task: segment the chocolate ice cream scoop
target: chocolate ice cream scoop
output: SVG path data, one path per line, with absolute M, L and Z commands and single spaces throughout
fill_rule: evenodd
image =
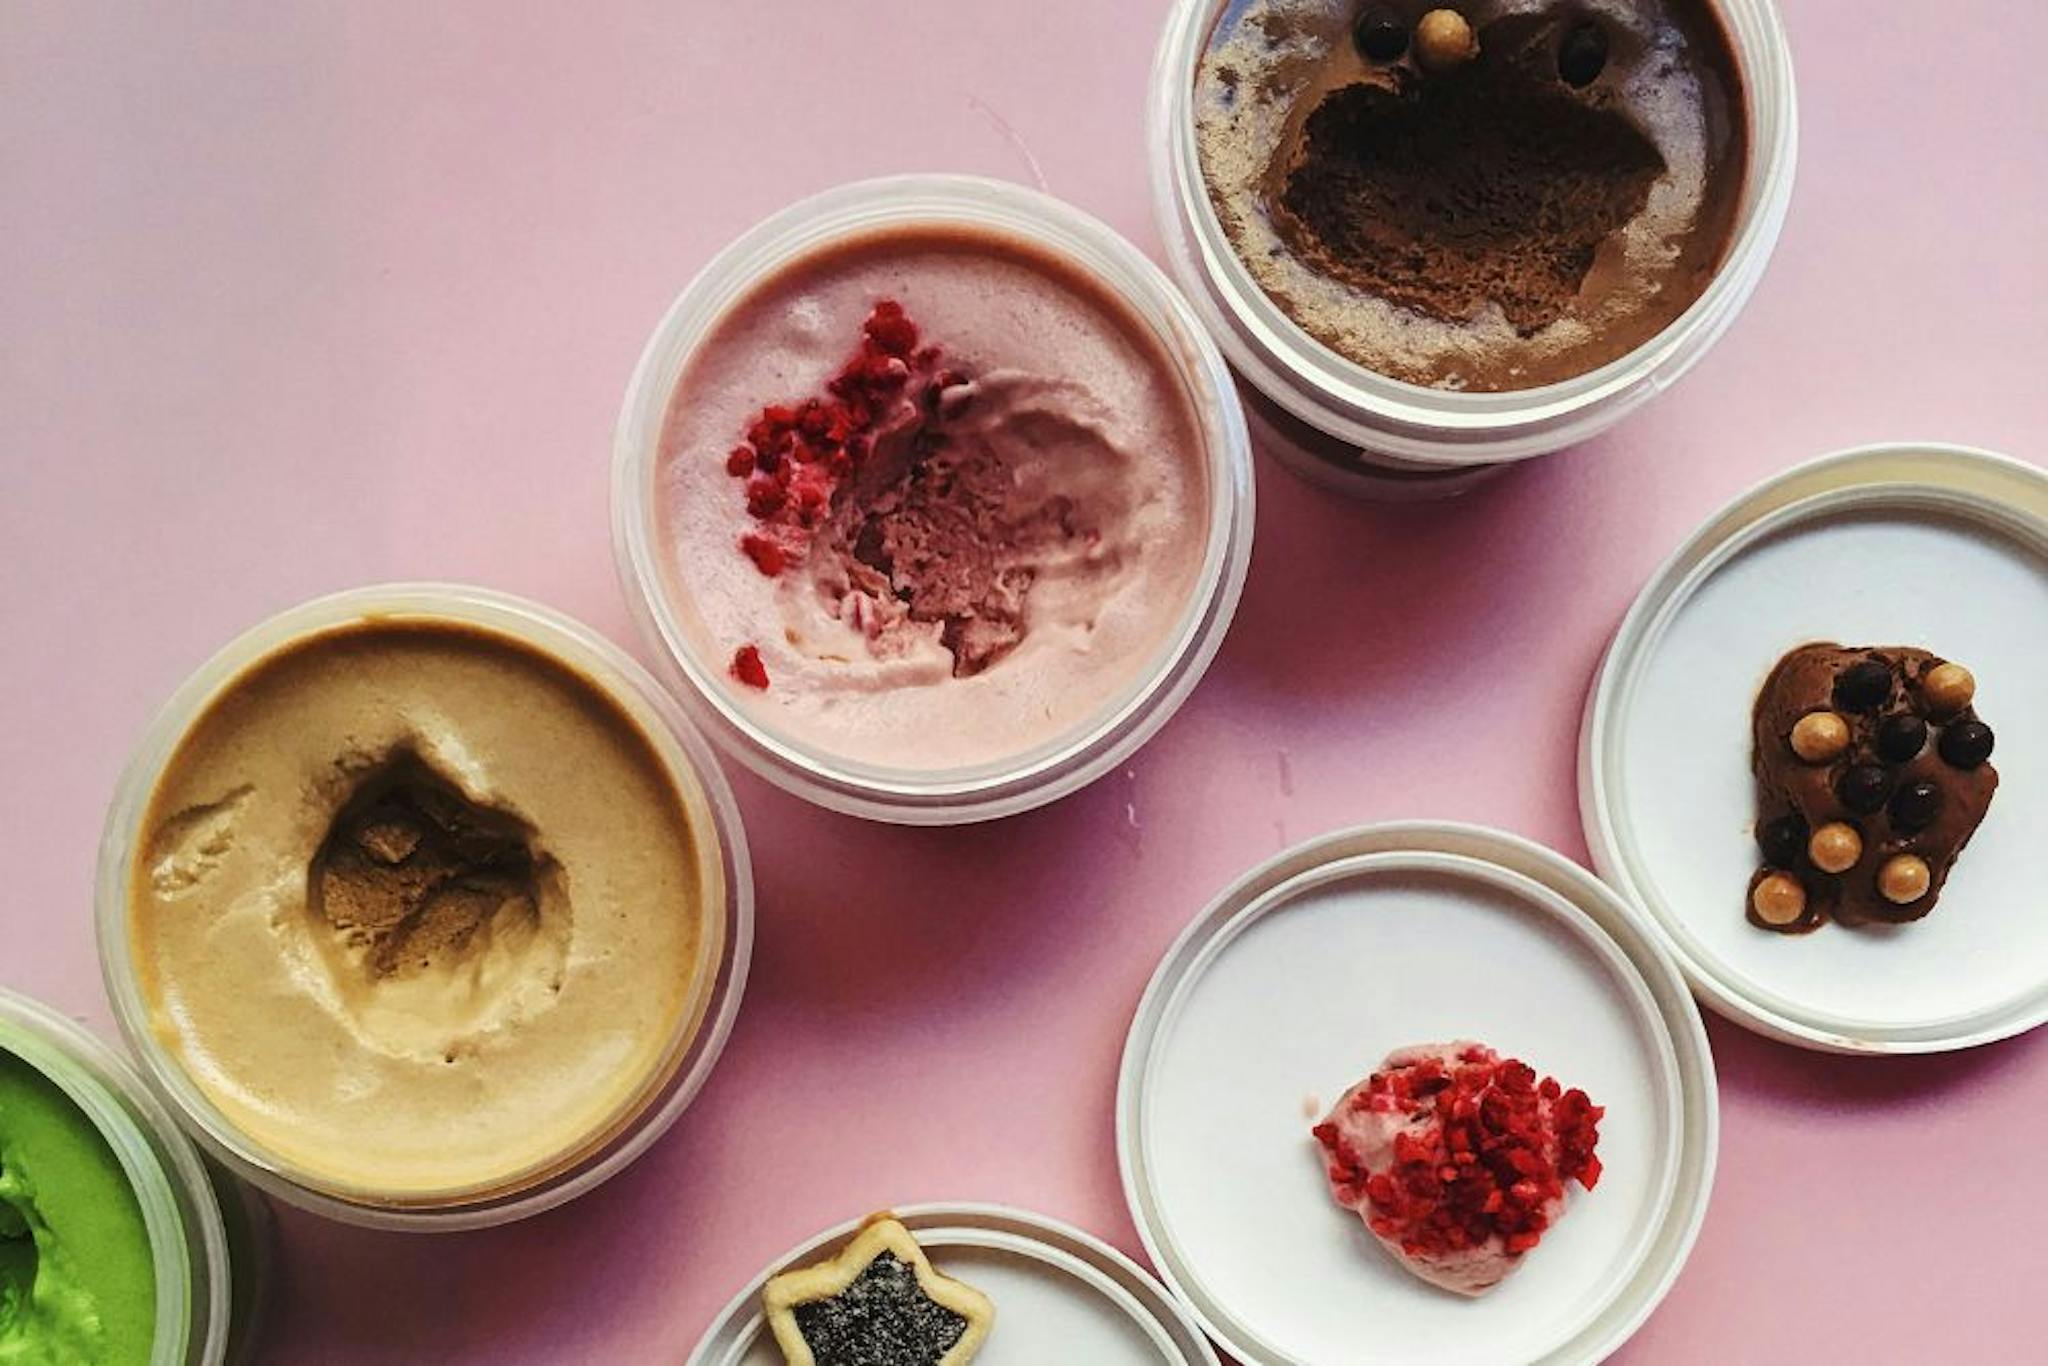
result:
M 1259 286 L 1303 331 L 1355 363 L 1399 380 L 1457 390 L 1510 391 L 1568 380 L 1639 348 L 1688 310 L 1711 283 L 1732 241 L 1744 195 L 1749 134 L 1739 61 L 1713 0 L 1371 0 L 1246 0 L 1224 7 L 1195 78 L 1196 141 L 1209 201 L 1236 255 Z
M 1570 309 L 1607 238 L 1641 214 L 1666 164 L 1653 141 L 1614 105 L 1586 98 L 1559 75 L 1562 18 L 1535 14 L 1506 16 L 1487 26 L 1475 59 L 1462 70 L 1392 67 L 1376 79 L 1361 79 L 1323 95 L 1273 169 L 1278 226 L 1292 248 L 1326 274 L 1416 311 L 1449 321 L 1470 319 L 1493 303 L 1524 334 L 1555 322 Z
M 1905 923 L 1931 912 L 1951 868 L 1987 812 L 1999 780 L 1988 760 L 1995 738 L 1973 709 L 1974 681 L 1967 671 L 1914 647 L 1848 647 L 1818 642 L 1799 647 L 1779 660 L 1758 697 L 1753 716 L 1753 764 L 1757 801 L 1757 839 L 1767 865 L 1750 879 L 1748 917 L 1761 927 L 1789 933 L 1806 933 L 1831 918 L 1847 925 Z

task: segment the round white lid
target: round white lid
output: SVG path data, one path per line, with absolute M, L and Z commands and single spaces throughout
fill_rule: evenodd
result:
M 1092 1236 L 1050 1218 L 1007 1207 L 978 1204 L 929 1204 L 899 1209 L 895 1216 L 910 1229 L 937 1269 L 982 1291 L 996 1306 L 995 1326 L 975 1359 L 977 1366 L 1042 1366 L 1053 1361 L 1088 1366 L 1217 1366 L 1217 1358 L 1198 1328 L 1158 1282 L 1128 1258 Z M 721 1313 L 688 1359 L 688 1366 L 780 1366 L 784 1359 L 767 1328 L 761 1308 L 761 1291 L 772 1275 L 820 1260 L 853 1235 L 860 1221 L 854 1220 L 825 1231 L 783 1255 L 752 1280 Z
M 1164 959 L 1136 1015 L 1124 1060 L 1117 1119 L 1126 1193 L 1152 1260 L 1218 1342 L 1246 1361 L 1280 1363 L 1585 1361 L 1607 1353 L 1638 1325 L 1675 1279 L 1706 1206 L 1718 1130 L 1712 1065 L 1697 1011 L 1653 931 L 1585 871 L 1518 837 L 1462 826 L 1409 823 L 1327 836 L 1258 868 L 1205 910 Z M 1400 1046 L 1478 1039 L 1605 1105 L 1599 1151 L 1607 1170 L 1593 1192 L 1572 1191 L 1567 1213 L 1512 1277 L 1484 1297 L 1468 1301 L 1411 1277 L 1331 1195 L 1311 1129 L 1335 1100 Z
M 2048 1020 L 2048 918 L 2038 845 L 2048 826 L 2048 472 L 1985 453 L 1926 444 L 1862 449 L 1802 466 L 1743 495 L 1708 522 L 1652 578 L 1622 624 L 1588 700 L 1582 757 L 1581 800 L 1588 842 L 1603 878 L 1651 913 L 1703 1000 L 1741 1024 L 1799 1045 L 1849 1052 L 1917 1052 L 1962 1047 L 2022 1032 Z M 1978 678 L 1978 713 L 1995 731 L 1999 789 L 1930 915 L 1908 925 L 1849 928 L 1831 924 L 1803 936 L 1774 935 L 1746 921 L 1743 900 L 1756 867 L 1750 717 L 1761 684 L 1780 656 L 1815 640 L 1858 646 L 1917 646 L 1966 664 Z

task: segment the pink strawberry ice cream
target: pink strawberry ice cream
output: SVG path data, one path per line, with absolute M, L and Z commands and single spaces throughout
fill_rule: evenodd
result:
M 1568 1179 L 1590 1190 L 1599 1180 L 1601 1165 L 1594 1153 L 1601 1110 L 1581 1090 L 1570 1090 L 1479 1043 L 1460 1041 L 1398 1049 L 1365 1081 L 1348 1090 L 1314 1131 L 1335 1201 L 1360 1215 L 1375 1238 L 1411 1272 L 1431 1284 L 1469 1297 L 1483 1294 L 1507 1278 L 1565 1212 Z
M 1186 618 L 1207 547 L 1209 501 L 1199 423 L 1161 343 L 1100 284 L 1029 244 L 997 235 L 935 227 L 874 233 L 801 259 L 733 304 L 683 370 L 664 427 L 657 491 L 666 588 L 701 658 L 731 665 L 729 694 L 767 726 L 844 759 L 896 768 L 949 769 L 1000 761 L 1072 732 L 1142 681 Z

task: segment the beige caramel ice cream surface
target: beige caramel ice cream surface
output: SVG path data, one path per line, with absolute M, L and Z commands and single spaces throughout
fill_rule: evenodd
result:
M 465 623 L 404 618 L 338 628 L 289 643 L 234 676 L 203 710 L 172 754 L 150 801 L 131 875 L 131 939 L 153 1030 L 227 1121 L 309 1184 L 340 1194 L 409 1203 L 516 1187 L 586 1156 L 631 1119 L 671 1073 L 700 1016 L 722 939 L 723 868 L 701 793 L 684 789 L 646 732 L 591 680 L 528 644 Z

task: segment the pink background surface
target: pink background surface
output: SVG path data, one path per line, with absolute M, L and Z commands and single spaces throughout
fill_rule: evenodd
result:
M 88 925 L 97 825 L 120 763 L 159 699 L 230 633 L 305 596 L 386 577 L 453 577 L 531 595 L 629 639 L 606 532 L 607 436 L 628 371 L 659 312 L 716 247 L 777 205 L 842 179 L 915 168 L 1032 177 L 1153 249 L 1140 112 L 1161 0 L 575 5 L 98 6 L 14 1 L 0 11 L 0 617 L 9 643 L 0 692 L 0 977 L 110 1031 Z M 1113 1075 L 1130 1009 L 1169 938 L 1223 882 L 1284 844 L 1341 824 L 1424 814 L 1496 823 L 1584 857 L 1574 806 L 1574 733 L 1582 690 L 1608 633 L 1651 568 L 1711 509 L 1764 474 L 1850 443 L 1929 435 L 2042 459 L 2047 447 L 2047 11 L 2034 5 L 1803 0 L 1787 6 L 1802 84 L 1801 178 L 1778 259 L 1736 330 L 1676 393 L 1595 445 L 1516 473 L 1458 505 L 1394 511 L 1332 500 L 1261 464 L 1258 547 L 1239 620 L 1204 687 L 1130 769 L 1045 812 L 988 828 L 914 833 L 828 816 L 741 777 L 761 885 L 758 960 L 731 1049 L 698 1105 L 638 1167 L 573 1208 L 497 1232 L 409 1241 L 287 1216 L 267 1362 L 679 1360 L 744 1277 L 815 1228 L 886 1203 L 963 1197 L 1037 1207 L 1135 1250 L 1111 1147 Z M 1713 1022 L 1726 1112 L 1716 1200 L 1687 1274 L 1621 1359 L 1641 1363 L 2010 1361 L 2037 1331 L 2048 1037 L 1941 1059 L 1848 1062 L 1782 1048 Z

